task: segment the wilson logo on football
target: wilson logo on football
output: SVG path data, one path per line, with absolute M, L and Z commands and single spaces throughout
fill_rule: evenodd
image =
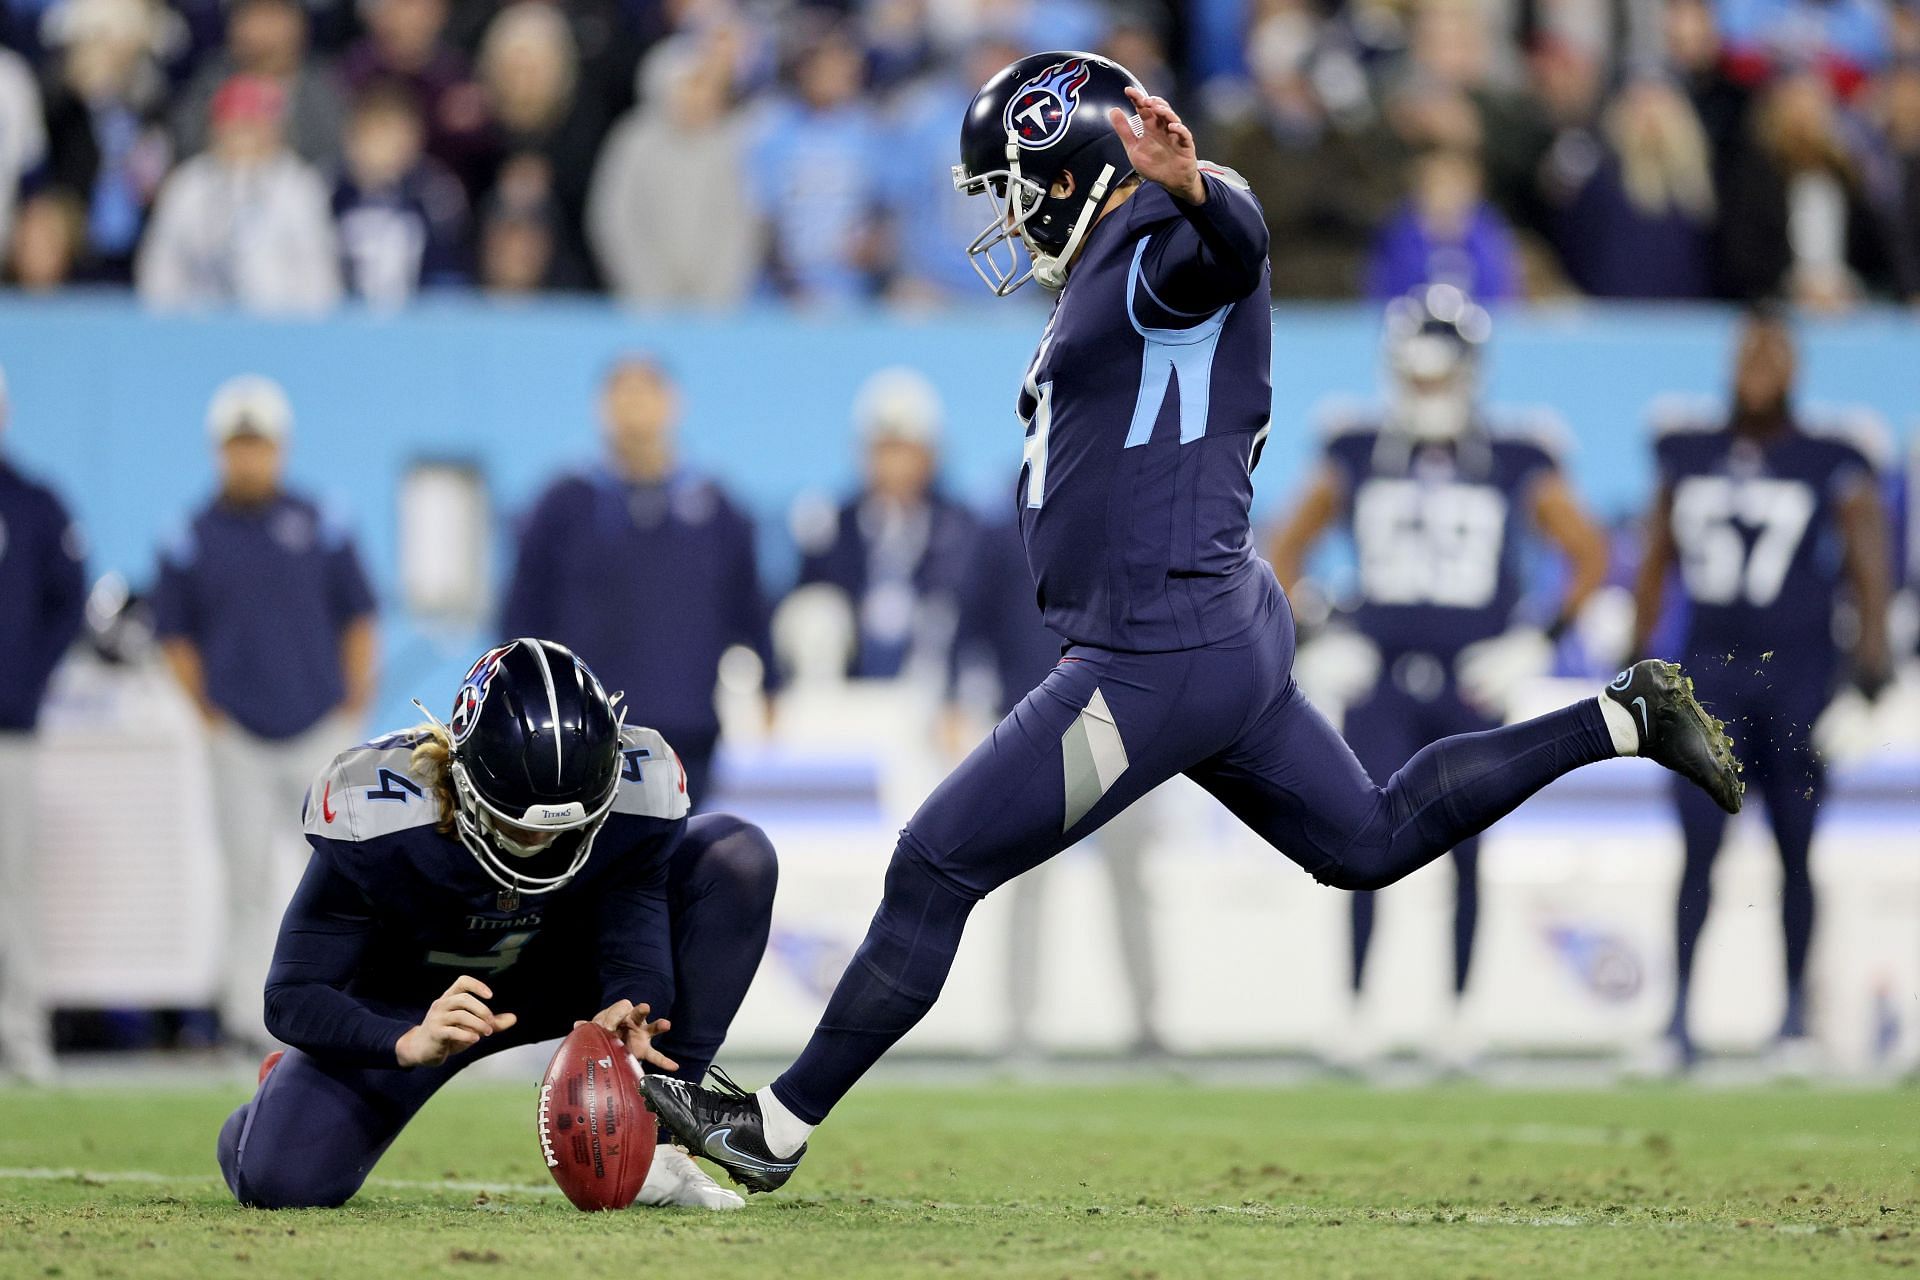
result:
M 1084 61 L 1076 58 L 1047 68 L 1021 86 L 1009 99 L 1004 113 L 1004 126 L 1024 149 L 1047 148 L 1065 135 L 1079 98 L 1079 93 L 1090 77 L 1090 69 Z

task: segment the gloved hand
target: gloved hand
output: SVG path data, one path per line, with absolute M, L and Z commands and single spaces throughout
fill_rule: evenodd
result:
M 1547 674 L 1552 668 L 1556 647 L 1543 630 L 1529 626 L 1515 626 L 1498 635 L 1465 647 L 1456 658 L 1455 679 L 1462 698 L 1488 717 L 1504 717 L 1513 696 L 1524 685 Z
M 1381 658 L 1378 648 L 1364 636 L 1343 627 L 1330 627 L 1300 648 L 1296 654 L 1293 669 L 1294 676 L 1311 701 L 1324 709 L 1350 706 L 1366 697 L 1380 678 Z

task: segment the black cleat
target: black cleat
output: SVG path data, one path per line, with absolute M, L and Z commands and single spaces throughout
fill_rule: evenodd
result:
M 1733 742 L 1721 721 L 1709 715 L 1694 696 L 1692 681 L 1676 663 L 1646 659 L 1622 671 L 1606 688 L 1605 694 L 1632 714 L 1639 732 L 1640 754 L 1687 778 L 1706 792 L 1728 813 L 1739 813 L 1744 796 L 1743 767 L 1733 752 Z
M 724 1087 L 712 1090 L 663 1075 L 647 1074 L 640 1085 L 648 1106 L 684 1146 L 718 1164 L 733 1180 L 751 1192 L 772 1192 L 786 1183 L 806 1151 L 806 1144 L 785 1158 L 773 1156 L 765 1141 L 762 1114 L 757 1098 L 734 1085 L 730 1078 L 716 1068 L 712 1075 Z

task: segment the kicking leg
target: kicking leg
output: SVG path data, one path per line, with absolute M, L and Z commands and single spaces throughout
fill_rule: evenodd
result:
M 668 882 L 675 994 L 669 1016 L 673 1027 L 661 1043 L 662 1052 L 679 1063 L 678 1078 L 697 1083 L 707 1073 L 766 951 L 778 872 L 773 845 L 758 827 L 726 814 L 694 815 L 670 865 Z
M 645 1084 L 649 1102 L 682 1142 L 711 1156 L 750 1190 L 772 1190 L 786 1182 L 803 1151 L 807 1135 L 866 1071 L 925 1015 L 944 985 L 972 905 L 988 893 L 1086 835 L 1191 760 L 1203 758 L 1231 740 L 1248 718 L 1246 680 L 1225 678 L 1248 667 L 1245 651 L 1201 650 L 1156 654 L 1125 654 L 1076 648 L 932 794 L 904 829 L 888 870 L 882 904 L 803 1053 L 790 1069 L 756 1095 L 736 1097 L 653 1076 Z
M 1383 787 L 1374 785 L 1340 736 L 1291 682 L 1263 719 L 1236 744 L 1189 773 L 1257 833 L 1324 883 L 1345 889 L 1377 889 L 1393 883 L 1486 828 L 1544 786 L 1572 769 L 1618 754 L 1598 703 L 1590 699 L 1539 718 L 1485 732 L 1445 738 L 1422 749 Z

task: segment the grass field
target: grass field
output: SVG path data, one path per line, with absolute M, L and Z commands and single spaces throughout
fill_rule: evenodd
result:
M 583 1216 L 555 1195 L 534 1150 L 531 1088 L 456 1086 L 426 1109 L 347 1209 L 266 1214 L 234 1207 L 213 1168 L 214 1135 L 237 1091 L 0 1092 L 0 1276 L 254 1277 L 554 1274 L 699 1277 L 1458 1276 L 1920 1276 L 1920 1092 L 1748 1091 L 1502 1092 L 1463 1086 L 1373 1093 L 1356 1087 L 1201 1088 L 1146 1082 L 1084 1091 L 1034 1087 L 872 1088 L 857 1093 L 822 1133 L 793 1189 L 731 1214 L 647 1211 Z

